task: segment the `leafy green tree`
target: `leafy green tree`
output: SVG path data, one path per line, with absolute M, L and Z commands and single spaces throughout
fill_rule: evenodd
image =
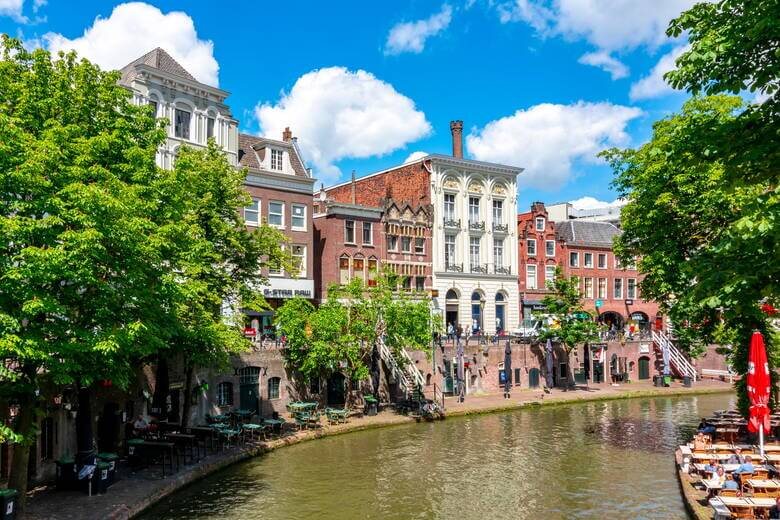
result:
M 599 326 L 584 308 L 582 297 L 579 287 L 581 282 L 577 276 L 566 277 L 559 266 L 557 266 L 553 280 L 547 282 L 547 288 L 552 292 L 544 296 L 541 303 L 544 308 L 544 315 L 548 318 L 543 325 L 539 337 L 540 341 L 546 342 L 548 340 L 559 342 L 566 352 L 569 374 L 568 381 L 572 381 L 570 356 L 573 351 L 580 345 L 585 344 L 598 340 Z M 547 387 L 553 387 L 552 373 L 547 372 Z M 552 352 L 546 352 L 546 356 L 552 356 Z
M 388 271 L 376 276 L 370 285 L 358 278 L 343 286 L 332 286 L 328 291 L 328 298 L 317 309 L 301 299 L 291 299 L 277 310 L 276 320 L 287 339 L 284 354 L 288 364 L 306 383 L 315 377 L 327 377 L 336 372 L 344 373 L 347 383 L 347 396 L 351 399 L 354 382 L 366 380 L 371 375 L 378 377 L 378 349 L 381 341 L 385 344 L 399 365 L 403 367 L 403 358 L 400 354 L 401 349 L 428 350 L 437 324 L 432 320 L 428 298 L 418 293 L 408 293 L 396 290 L 402 285 L 403 278 Z M 378 398 L 378 384 L 373 384 L 374 392 Z
M 80 452 L 91 450 L 88 389 L 95 380 L 110 379 L 123 386 L 133 373 L 133 364 L 166 344 L 174 323 L 169 309 L 178 298 L 178 285 L 169 263 L 184 231 L 172 209 L 163 207 L 166 174 L 155 166 L 155 151 L 166 136 L 162 127 L 151 115 L 149 108 L 131 105 L 129 92 L 118 85 L 118 73 L 106 73 L 86 61 L 78 61 L 73 53 L 54 59 L 45 50 L 26 51 L 18 42 L 3 35 L 0 65 L 0 292 L 0 398 L 18 411 L 11 427 L 16 438 L 9 486 L 26 491 L 28 454 L 45 394 L 37 393 L 44 383 L 75 386 L 79 391 L 78 439 Z

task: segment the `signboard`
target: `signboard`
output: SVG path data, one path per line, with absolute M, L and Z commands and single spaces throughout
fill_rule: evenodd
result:
M 635 312 L 630 315 L 630 319 L 636 321 L 646 321 L 646 316 L 644 313 L 640 312 Z
M 639 348 L 639 353 L 642 354 L 648 354 L 650 350 L 649 349 L 649 344 L 647 343 L 640 343 Z
M 603 305 L 603 301 L 599 299 L 595 301 L 595 307 L 598 308 L 602 307 Z
M 633 303 L 633 299 L 626 299 L 625 302 L 626 305 L 632 305 Z
M 590 345 L 590 347 L 591 351 L 595 351 L 593 352 L 603 349 L 607 350 L 606 349 L 608 348 L 606 343 L 595 343 Z
M 256 336 L 257 334 L 257 329 L 253 327 L 247 327 L 245 328 L 244 329 L 244 335 L 248 337 L 251 336 Z
M 314 285 L 312 279 L 272 278 L 269 279 L 268 284 L 262 287 L 263 295 L 267 298 L 285 299 L 287 298 L 300 297 L 310 299 L 314 297 Z
M 286 298 L 301 297 L 309 299 L 313 297 L 311 290 L 301 289 L 296 290 L 290 289 L 270 289 L 266 288 L 263 292 L 264 296 L 268 298 Z

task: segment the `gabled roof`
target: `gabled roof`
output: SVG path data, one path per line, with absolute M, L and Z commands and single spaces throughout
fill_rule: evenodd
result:
M 241 133 L 239 133 L 238 154 L 240 167 L 245 167 L 257 171 L 262 170 L 261 163 L 265 155 L 265 150 L 269 145 L 275 148 L 283 148 L 288 150 L 291 164 L 296 176 L 310 177 L 299 151 L 294 141 L 282 141 Z
M 122 77 L 122 81 L 126 83 L 132 81 L 137 74 L 136 65 L 146 65 L 157 69 L 163 72 L 184 78 L 191 81 L 198 82 L 190 73 L 162 48 L 158 47 L 138 58 L 121 69 Z
M 570 220 L 556 223 L 556 233 L 568 244 L 573 245 L 612 248 L 614 238 L 622 233 L 615 225 L 605 222 L 597 222 L 577 220 Z

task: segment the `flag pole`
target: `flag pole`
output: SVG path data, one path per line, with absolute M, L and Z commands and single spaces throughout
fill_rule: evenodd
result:
M 759 428 L 760 455 L 763 460 L 764 454 L 764 440 L 763 423 Z

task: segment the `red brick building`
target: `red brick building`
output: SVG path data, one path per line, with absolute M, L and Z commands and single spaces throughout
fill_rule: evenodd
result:
M 524 317 L 529 317 L 533 311 L 541 310 L 541 299 L 549 292 L 546 287 L 546 282 L 553 279 L 556 267 L 564 267 L 564 257 L 563 242 L 558 239 L 555 223 L 549 220 L 547 210 L 542 202 L 534 202 L 531 207 L 531 211 L 517 215 L 518 249 L 520 270 L 518 275 L 521 301 L 521 312 Z

